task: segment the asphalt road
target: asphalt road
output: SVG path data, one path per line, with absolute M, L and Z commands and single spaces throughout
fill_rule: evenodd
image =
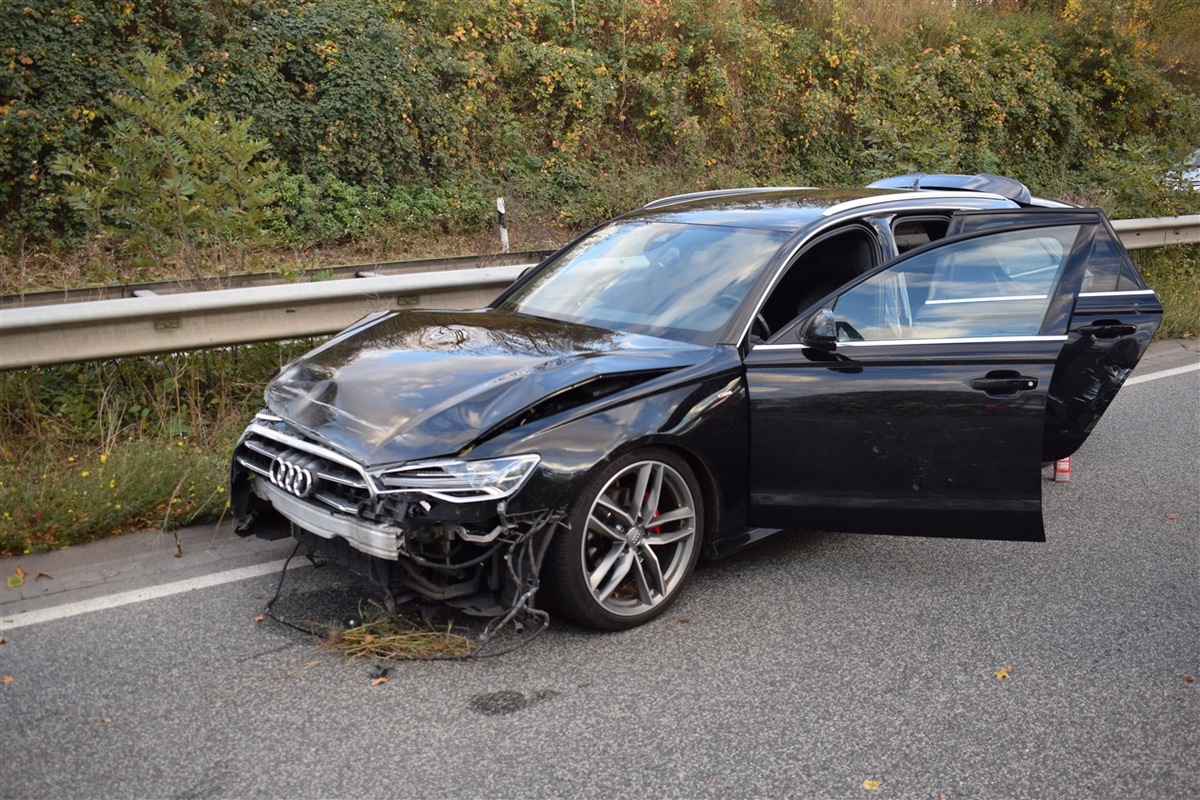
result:
M 385 684 L 370 685 L 375 662 L 342 659 L 272 620 L 254 622 L 276 579 L 268 574 L 108 608 L 10 626 L 0 651 L 0 728 L 0 793 L 4 797 L 402 797 L 1195 798 L 1200 792 L 1200 613 L 1200 371 L 1128 385 L 1075 460 L 1072 483 L 1045 483 L 1046 544 L 823 534 L 779 537 L 731 559 L 702 565 L 681 601 L 661 620 L 629 633 L 600 634 L 557 623 L 522 650 L 473 663 L 392 663 Z M 350 617 L 367 588 L 337 570 L 303 568 L 289 575 L 280 611 L 294 617 Z M 55 608 L 51 600 L 8 602 L 2 614 L 11 623 L 32 608 Z

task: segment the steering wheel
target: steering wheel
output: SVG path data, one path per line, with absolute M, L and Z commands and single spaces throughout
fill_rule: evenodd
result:
M 751 326 L 751 335 L 755 336 L 759 336 L 760 340 L 765 340 L 769 338 L 771 334 L 771 329 L 762 313 L 756 313 Z

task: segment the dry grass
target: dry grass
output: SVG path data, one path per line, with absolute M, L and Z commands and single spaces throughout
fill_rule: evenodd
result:
M 0 294 L 18 294 L 39 291 L 178 279 L 207 278 L 219 286 L 221 278 L 244 272 L 274 272 L 284 280 L 328 267 L 352 264 L 475 255 L 498 252 L 500 248 L 498 237 L 489 231 L 448 235 L 436 233 L 400 233 L 347 244 L 283 248 L 262 248 L 244 253 L 235 258 L 226 253 L 201 254 L 200 264 L 190 264 L 167 258 L 151 267 L 134 267 L 97 243 L 73 250 L 34 250 L 0 255 Z M 510 230 L 510 249 L 515 251 L 553 249 L 564 243 L 572 235 L 559 226 L 533 221 Z
M 885 42 L 901 42 L 918 24 L 944 26 L 956 15 L 955 4 L 950 0 L 872 0 L 872 2 L 855 3 L 848 13 L 850 18 L 868 28 L 874 37 Z
M 454 632 L 452 621 L 444 628 L 424 627 L 403 617 L 379 616 L 356 627 L 331 629 L 326 636 L 327 647 L 349 656 L 385 660 L 424 660 L 468 657 L 478 649 L 479 642 L 476 638 Z

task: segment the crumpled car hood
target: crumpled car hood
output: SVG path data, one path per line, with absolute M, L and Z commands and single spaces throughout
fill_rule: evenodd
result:
M 302 430 L 371 465 L 456 455 L 494 429 L 544 399 L 603 376 L 643 372 L 654 374 L 698 363 L 710 349 L 683 343 L 488 310 L 477 312 L 412 311 L 395 313 L 342 334 L 287 366 L 265 389 L 268 409 Z

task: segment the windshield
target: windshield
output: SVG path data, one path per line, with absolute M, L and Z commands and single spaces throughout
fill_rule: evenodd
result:
M 501 304 L 502 309 L 535 316 L 701 344 L 713 344 L 754 281 L 788 236 L 784 232 L 655 221 L 627 221 L 610 224 L 591 233 L 545 266 L 538 274 Z

